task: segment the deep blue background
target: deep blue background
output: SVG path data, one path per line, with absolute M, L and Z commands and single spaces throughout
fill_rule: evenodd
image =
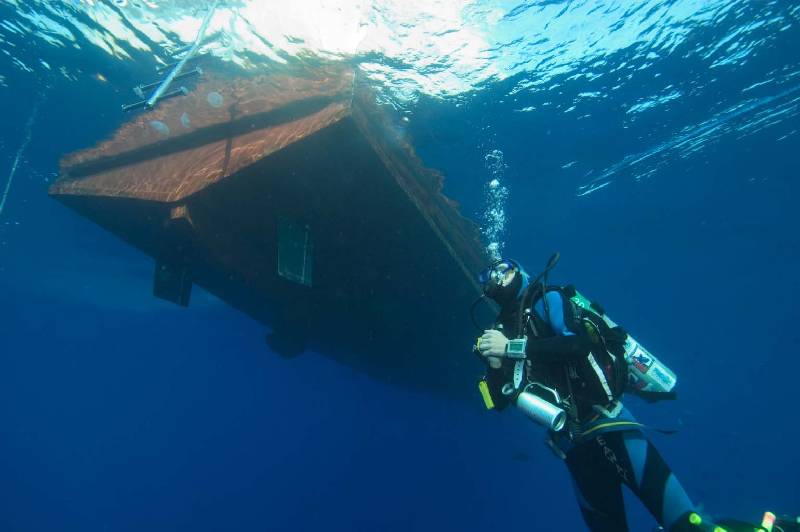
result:
M 13 96 L 2 101 L 0 177 L 4 176 L 22 139 L 22 127 L 43 86 L 50 84 L 0 226 L 0 529 L 12 531 L 65 530 L 412 530 L 581 529 L 566 470 L 542 444 L 543 433 L 516 413 L 486 414 L 477 395 L 468 402 L 387 387 L 312 352 L 287 362 L 266 350 L 262 327 L 197 291 L 189 311 L 150 298 L 151 261 L 45 196 L 60 155 L 104 139 L 124 119 L 117 110 L 138 76 L 134 65 L 110 65 L 96 59 L 109 83 L 98 83 L 89 73 L 75 84 L 7 72 Z M 556 249 L 563 255 L 551 281 L 577 284 L 680 375 L 680 401 L 652 406 L 629 400 L 639 418 L 655 426 L 681 428 L 677 436 L 653 438 L 693 498 L 710 512 L 756 519 L 765 508 L 787 513 L 800 509 L 796 380 L 800 371 L 797 297 L 800 240 L 795 219 L 800 135 L 776 140 L 796 129 L 791 119 L 742 138 L 729 134 L 688 159 L 675 158 L 645 181 L 620 178 L 611 186 L 585 197 L 575 195 L 588 169 L 599 170 L 668 138 L 702 109 L 725 108 L 726 99 L 748 84 L 746 68 L 724 77 L 703 97 L 669 105 L 625 129 L 621 117 L 643 88 L 631 87 L 568 116 L 559 111 L 578 93 L 602 88 L 578 80 L 561 92 L 506 104 L 501 100 L 515 79 L 486 88 L 461 105 L 423 98 L 413 109 L 408 132 L 426 163 L 447 174 L 446 190 L 473 217 L 482 209 L 486 150 L 504 151 L 511 221 L 506 250 L 535 272 Z M 764 55 L 761 70 L 797 57 L 786 43 Z M 692 69 L 667 61 L 659 67 L 678 81 Z M 634 530 L 649 530 L 652 521 L 634 504 Z M 514 113 L 513 108 L 542 104 L 544 98 L 557 105 L 531 113 Z M 465 313 L 465 357 L 472 335 Z

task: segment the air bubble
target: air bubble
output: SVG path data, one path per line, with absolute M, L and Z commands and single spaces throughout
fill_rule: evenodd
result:
M 218 108 L 222 106 L 224 102 L 222 95 L 217 92 L 210 92 L 207 96 L 207 100 L 209 104 L 213 107 Z
M 507 188 L 501 184 L 505 176 L 506 167 L 503 152 L 499 150 L 492 150 L 484 155 L 485 166 L 490 178 L 486 185 L 485 192 L 485 207 L 482 218 L 481 232 L 486 243 L 487 254 L 493 259 L 498 259 L 502 256 L 507 220 L 505 208 L 509 192 Z
M 150 127 L 152 128 L 160 134 L 166 136 L 170 134 L 170 130 L 168 126 L 164 122 L 157 120 L 153 120 L 149 122 Z

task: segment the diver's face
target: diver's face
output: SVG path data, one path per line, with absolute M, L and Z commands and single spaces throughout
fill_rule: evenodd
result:
M 498 286 L 503 287 L 509 286 L 513 281 L 515 277 L 516 273 L 515 269 L 512 267 L 508 267 L 504 269 L 497 268 L 492 274 L 492 279 Z
M 517 265 L 511 261 L 505 260 L 496 262 L 488 269 L 481 274 L 479 278 L 483 284 L 483 292 L 485 296 L 493 300 L 502 306 L 513 303 L 515 300 L 520 290 L 522 281 L 522 276 Z
M 516 272 L 513 268 L 508 270 L 507 271 L 503 276 L 502 280 L 501 281 L 501 286 L 505 287 L 510 285 L 514 280 L 516 275 Z
M 515 298 L 519 288 L 516 281 L 517 277 L 517 273 L 516 268 L 509 264 L 501 264 L 492 271 L 487 284 L 484 288 L 484 294 L 502 306 L 512 303 Z

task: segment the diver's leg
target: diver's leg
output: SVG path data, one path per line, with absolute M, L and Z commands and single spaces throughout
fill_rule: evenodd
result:
M 576 495 L 584 520 L 592 532 L 624 532 L 628 530 L 620 482 L 612 466 L 604 457 L 602 446 L 594 439 L 577 445 L 567 453 L 566 463 L 571 475 Z
M 610 447 L 615 449 L 619 455 L 624 456 L 629 465 L 631 474 L 622 479 L 643 503 L 660 524 L 667 530 L 679 530 L 688 525 L 688 516 L 695 508 L 679 482 L 657 450 L 641 431 L 626 431 L 604 435 Z

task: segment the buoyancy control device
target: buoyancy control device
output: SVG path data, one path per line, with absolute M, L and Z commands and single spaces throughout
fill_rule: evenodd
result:
M 634 393 L 643 392 L 647 394 L 666 394 L 671 393 L 677 382 L 677 378 L 674 372 L 665 365 L 628 333 L 624 345 L 625 352 L 624 356 L 628 366 L 628 383 L 627 390 Z M 577 291 L 573 289 L 574 294 L 569 298 L 576 306 L 593 313 L 602 318 L 610 328 L 618 327 L 616 323 L 606 315 L 602 308 L 590 301 Z

